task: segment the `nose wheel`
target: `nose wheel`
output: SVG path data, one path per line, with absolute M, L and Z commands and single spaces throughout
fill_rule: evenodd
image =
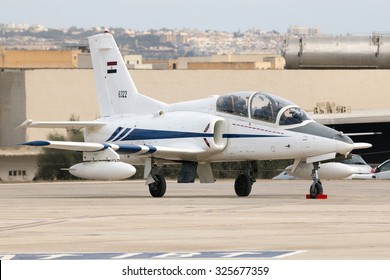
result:
M 317 198 L 318 195 L 322 195 L 323 193 L 323 188 L 321 183 L 322 182 L 318 180 L 313 182 L 310 188 L 310 197 L 313 198 Z
M 319 167 L 319 163 L 318 162 L 314 162 L 313 165 L 312 176 L 313 182 L 310 187 L 308 198 L 316 199 L 319 198 L 325 198 L 328 196 L 324 195 L 323 194 L 323 189 L 321 181 L 319 179 L 318 171 Z

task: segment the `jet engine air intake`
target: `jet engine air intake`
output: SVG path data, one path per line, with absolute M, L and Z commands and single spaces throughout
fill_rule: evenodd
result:
M 221 150 L 225 148 L 227 144 L 227 138 L 224 138 L 223 136 L 227 131 L 227 124 L 226 120 L 222 118 L 217 118 L 219 119 L 214 120 L 213 127 L 214 125 L 214 136 L 213 141 L 214 139 L 214 144 L 216 147 L 216 148 Z

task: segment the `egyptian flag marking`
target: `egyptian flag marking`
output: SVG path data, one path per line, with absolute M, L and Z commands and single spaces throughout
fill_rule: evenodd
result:
M 107 74 L 117 73 L 117 61 L 108 61 L 107 64 Z

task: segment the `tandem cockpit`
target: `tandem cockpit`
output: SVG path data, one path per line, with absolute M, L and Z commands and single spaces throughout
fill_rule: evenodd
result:
M 295 104 L 285 99 L 263 92 L 240 92 L 236 93 L 233 93 L 221 96 L 217 99 L 216 108 L 217 112 L 227 113 L 269 123 L 281 126 L 296 125 L 302 124 L 303 122 L 312 120 L 307 115 L 304 110 Z

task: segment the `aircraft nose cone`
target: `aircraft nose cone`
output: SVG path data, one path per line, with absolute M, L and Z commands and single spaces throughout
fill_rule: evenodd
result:
M 349 154 L 354 148 L 354 143 L 352 139 L 349 136 L 345 135 L 341 132 L 334 130 L 333 129 L 334 133 L 333 139 L 336 140 L 337 140 L 336 145 L 336 147 L 337 153 L 345 155 Z
M 352 143 L 349 143 L 349 141 L 343 141 L 341 140 L 336 142 L 336 150 L 338 154 L 347 155 L 354 149 L 354 145 L 352 141 Z
M 372 144 L 368 143 L 354 143 L 353 146 L 354 144 L 354 149 L 364 149 L 371 148 L 372 146 Z

